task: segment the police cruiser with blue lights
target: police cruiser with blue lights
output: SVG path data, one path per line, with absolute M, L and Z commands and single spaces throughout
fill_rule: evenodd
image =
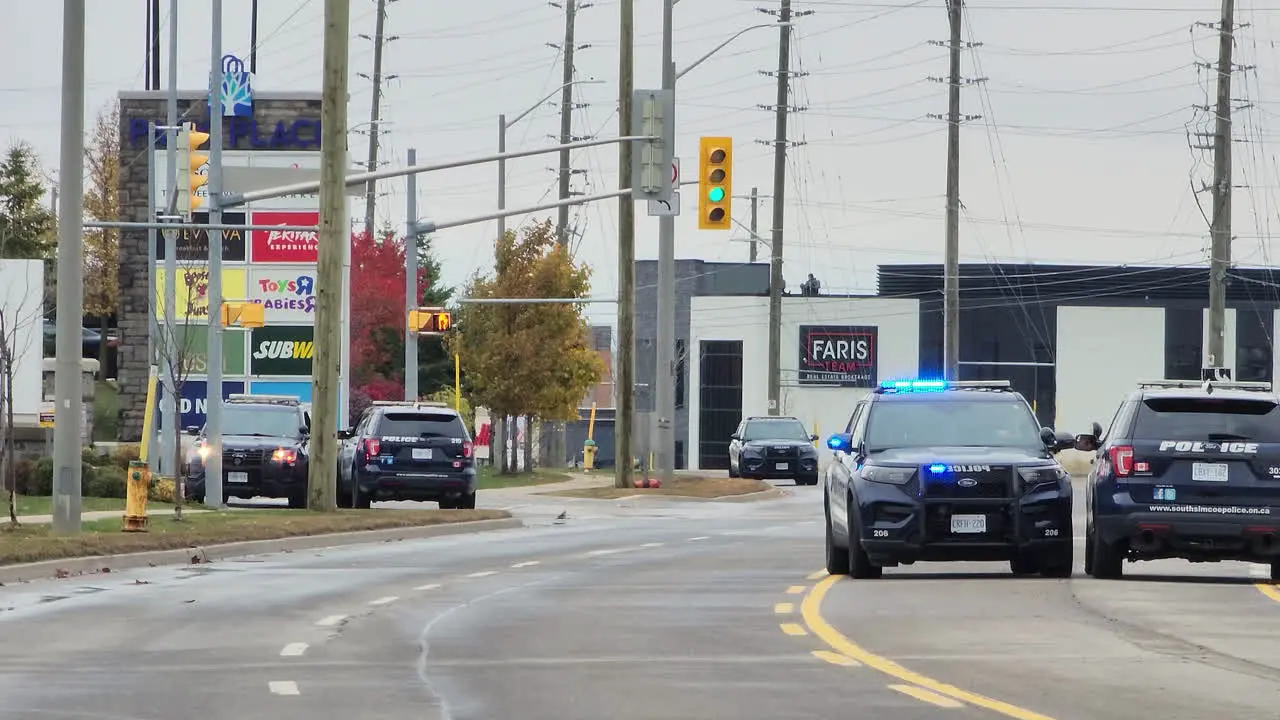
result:
M 1073 565 L 1071 478 L 1055 459 L 1054 452 L 1075 447 L 1075 436 L 1040 427 L 1028 402 L 1005 381 L 973 381 L 903 380 L 885 382 L 856 405 L 845 431 L 830 437 L 828 447 L 836 454 L 824 478 L 827 572 L 862 579 L 880 578 L 884 568 L 921 561 L 1007 561 L 1015 574 L 1039 573 L 1047 577 L 1070 577 Z

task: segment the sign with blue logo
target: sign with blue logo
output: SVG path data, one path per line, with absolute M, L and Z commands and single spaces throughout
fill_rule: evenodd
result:
M 312 399 L 312 381 L 253 381 L 251 385 L 251 393 L 256 394 L 290 396 L 297 397 L 301 403 L 309 403 Z
M 233 55 L 228 54 L 222 57 L 222 69 L 223 75 L 220 87 L 221 100 L 224 117 L 253 117 L 253 93 L 252 86 L 253 74 L 246 69 L 244 61 Z
M 206 421 L 208 399 L 208 384 L 206 380 L 185 380 L 180 389 L 180 395 L 179 410 L 182 428 L 194 426 L 202 427 Z M 227 395 L 245 392 L 245 383 L 237 381 L 224 381 L 223 386 L 224 399 Z M 159 383 L 157 387 L 157 399 L 162 398 L 164 394 L 163 383 Z M 162 417 L 161 422 L 169 422 Z

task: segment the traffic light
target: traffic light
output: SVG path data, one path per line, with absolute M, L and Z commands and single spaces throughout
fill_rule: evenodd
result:
M 409 311 L 408 323 L 411 330 L 420 334 L 431 335 L 439 335 L 448 331 L 452 326 L 451 313 L 441 308 L 419 308 Z
M 729 230 L 731 226 L 732 172 L 732 139 L 728 137 L 701 137 L 700 142 L 699 169 L 699 229 L 708 230 Z
M 187 215 L 205 205 L 205 200 L 198 195 L 198 190 L 208 184 L 208 175 L 205 169 L 209 160 L 209 154 L 200 151 L 201 146 L 208 142 L 210 135 L 196 130 L 193 124 L 187 122 L 178 133 L 176 150 L 178 158 L 177 186 L 177 211 Z

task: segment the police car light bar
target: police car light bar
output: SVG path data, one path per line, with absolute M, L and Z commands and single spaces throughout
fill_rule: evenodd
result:
M 1192 389 L 1205 387 L 1206 383 L 1214 388 L 1227 389 L 1254 390 L 1268 392 L 1272 390 L 1271 382 L 1255 381 L 1225 381 L 1211 380 L 1207 381 L 1193 380 L 1177 380 L 1161 379 L 1157 380 L 1140 381 L 1138 384 L 1139 388 L 1159 388 Z
M 295 396 L 275 395 L 268 395 L 264 394 L 260 395 L 239 393 L 227 395 L 227 402 L 257 403 L 268 404 L 299 405 L 300 403 L 299 399 Z
M 970 389 L 1010 390 L 1011 386 L 1008 380 L 973 381 L 917 380 L 899 380 L 895 381 L 883 381 L 877 389 L 878 393 L 893 392 L 936 392 L 951 389 L 961 390 Z

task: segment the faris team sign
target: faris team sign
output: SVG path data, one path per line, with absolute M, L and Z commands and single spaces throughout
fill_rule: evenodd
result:
M 248 288 L 250 300 L 265 307 L 265 319 L 268 324 L 283 323 L 309 322 L 313 320 L 315 309 L 315 265 L 281 266 L 257 266 L 249 268 Z
M 317 259 L 318 236 L 315 231 L 281 230 L 252 230 L 251 263 L 315 263 Z M 258 211 L 252 213 L 252 224 L 256 226 L 316 226 L 319 221 L 319 211 Z
M 829 385 L 845 387 L 868 388 L 875 387 L 877 383 L 877 328 L 872 326 L 848 326 L 800 325 L 799 330 L 799 353 L 798 380 L 800 385 Z

